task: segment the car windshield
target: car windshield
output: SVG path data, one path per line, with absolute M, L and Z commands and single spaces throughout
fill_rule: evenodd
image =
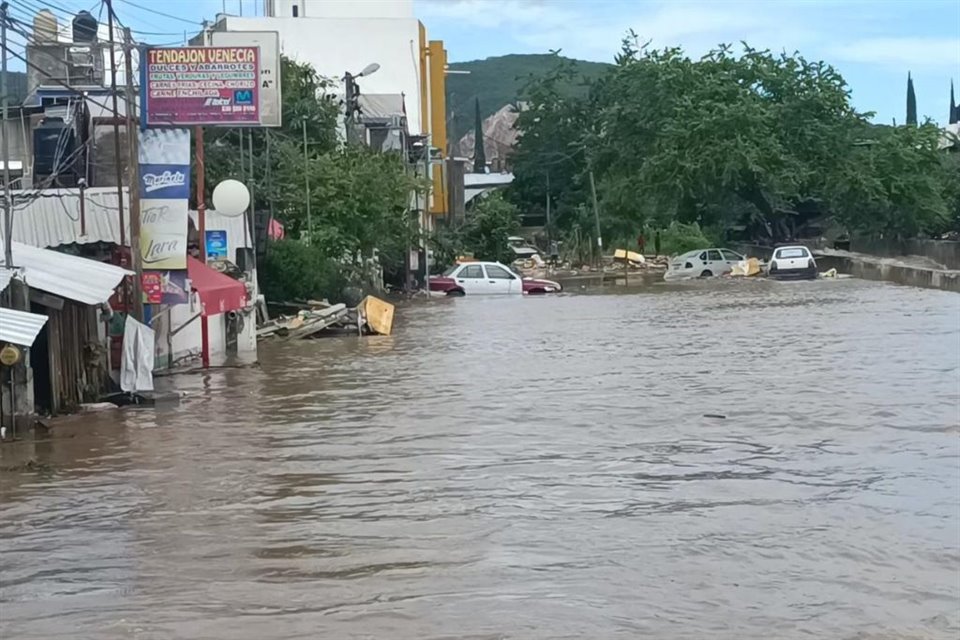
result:
M 462 265 L 456 264 L 445 270 L 442 275 L 444 277 L 451 277 L 457 270 Z
M 778 250 L 776 257 L 779 259 L 801 258 L 808 257 L 808 253 L 806 249 L 801 247 L 802 248 L 787 248 Z

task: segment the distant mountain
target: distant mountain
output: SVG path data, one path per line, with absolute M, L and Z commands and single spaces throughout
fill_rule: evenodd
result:
M 454 143 L 474 127 L 474 100 L 479 98 L 481 114 L 484 119 L 496 113 L 504 106 L 520 99 L 523 88 L 531 78 L 542 76 L 556 64 L 556 57 L 549 54 L 514 54 L 466 62 L 450 63 L 449 69 L 470 71 L 470 74 L 447 74 L 446 79 L 446 93 L 448 120 L 448 139 Z M 593 79 L 601 75 L 610 65 L 603 63 L 583 61 L 574 61 L 578 70 L 587 78 Z M 582 91 L 581 87 L 572 84 L 569 89 L 572 94 Z

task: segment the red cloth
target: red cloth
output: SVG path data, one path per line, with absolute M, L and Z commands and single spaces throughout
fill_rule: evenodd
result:
M 275 219 L 271 218 L 269 222 L 268 229 L 268 233 L 269 237 L 275 240 L 280 240 L 284 238 L 285 233 L 284 226 L 280 222 Z
M 191 281 L 191 289 L 199 294 L 202 307 L 202 315 L 211 316 L 242 309 L 246 306 L 247 297 L 245 284 L 238 281 L 211 268 L 195 258 L 188 256 L 188 275 Z

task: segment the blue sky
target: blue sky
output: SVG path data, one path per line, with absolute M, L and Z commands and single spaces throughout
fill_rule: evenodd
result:
M 444 39 L 452 62 L 515 53 L 540 53 L 559 48 L 565 56 L 598 61 L 612 61 L 624 33 L 630 28 L 657 47 L 680 45 L 692 55 L 702 54 L 718 43 L 745 40 L 753 47 L 802 52 L 805 57 L 824 60 L 837 67 L 850 85 L 855 106 L 862 111 L 874 111 L 878 122 L 902 121 L 905 114 L 905 92 L 907 72 L 913 73 L 920 114 L 945 124 L 951 77 L 956 83 L 960 99 L 960 0 L 505 0 L 415 0 L 416 14 L 426 26 L 432 39 Z M 165 43 L 182 40 L 184 29 L 192 33 L 202 19 L 211 19 L 226 6 L 228 12 L 238 14 L 242 2 L 244 16 L 260 10 L 261 0 L 130 0 L 114 0 L 116 12 L 129 27 L 158 35 L 135 34 L 140 40 Z M 54 5 L 65 12 L 99 7 L 97 0 L 12 0 L 13 12 L 24 18 L 45 5 Z M 169 14 L 161 17 L 147 8 Z

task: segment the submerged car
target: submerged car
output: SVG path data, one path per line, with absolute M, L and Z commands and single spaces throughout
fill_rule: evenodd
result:
M 668 268 L 663 277 L 667 281 L 718 276 L 730 273 L 734 266 L 744 259 L 742 255 L 729 249 L 723 248 L 708 249 L 692 251 L 673 258 L 670 263 Z
M 563 289 L 559 283 L 547 280 L 528 278 L 523 278 L 504 264 L 493 262 L 467 262 L 450 267 L 442 276 L 434 276 L 430 278 L 430 291 L 442 293 L 452 296 L 475 295 L 533 295 L 559 292 Z
M 773 255 L 768 266 L 768 276 L 775 279 L 815 279 L 818 275 L 816 262 L 810 250 L 804 246 L 797 245 L 780 247 L 774 250 Z

